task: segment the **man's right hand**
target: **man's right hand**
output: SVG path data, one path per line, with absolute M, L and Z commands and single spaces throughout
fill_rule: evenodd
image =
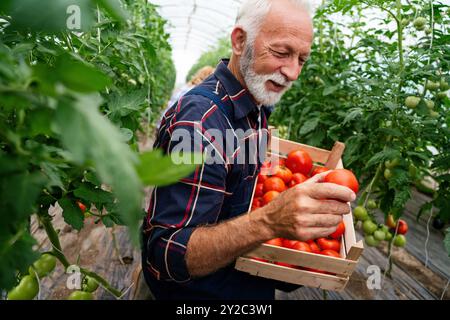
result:
M 315 176 L 307 181 L 294 187 L 289 189 L 281 194 L 266 206 L 249 214 L 255 218 L 260 218 L 263 223 L 268 240 L 279 237 L 302 241 L 328 236 L 336 230 L 344 215 L 350 213 L 350 207 L 348 203 L 356 199 L 356 195 L 351 189 L 335 184 L 321 182 L 329 172 L 325 172 Z

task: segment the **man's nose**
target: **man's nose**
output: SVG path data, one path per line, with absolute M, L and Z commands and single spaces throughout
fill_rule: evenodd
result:
M 292 82 L 293 81 L 297 80 L 301 72 L 302 68 L 302 66 L 298 63 L 300 62 L 294 62 L 294 61 L 286 65 L 281 68 L 281 72 L 287 79 L 287 80 Z

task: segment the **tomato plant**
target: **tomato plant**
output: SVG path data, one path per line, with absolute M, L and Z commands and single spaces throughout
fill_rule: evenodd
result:
M 157 119 L 160 108 L 165 104 L 174 86 L 175 76 L 168 36 L 164 28 L 166 21 L 159 16 L 155 7 L 146 1 L 88 0 L 79 3 L 83 18 L 82 29 L 68 30 L 65 22 L 67 2 L 53 1 L 44 6 L 35 1 L 1 1 L 0 9 L 0 212 L 0 289 L 8 290 L 17 285 L 17 276 L 29 273 L 44 276 L 54 267 L 54 257 L 66 268 L 71 264 L 65 256 L 48 210 L 52 206 L 57 204 L 62 208 L 64 221 L 76 230 L 82 230 L 88 207 L 96 208 L 90 213 L 107 227 L 127 225 L 133 242 L 138 245 L 142 215 L 143 188 L 147 185 L 166 185 L 177 181 L 195 169 L 194 165 L 175 166 L 170 158 L 157 151 L 138 153 L 137 131 L 149 134 L 152 123 Z M 44 255 L 38 260 L 40 253 L 32 249 L 36 242 L 30 233 L 29 224 L 31 215 L 43 227 L 52 245 L 51 255 Z M 118 297 L 122 294 L 97 275 L 93 275 L 110 292 Z M 23 281 L 33 289 L 32 282 L 26 275 L 15 288 L 20 288 Z M 157 174 L 168 170 L 172 173 L 165 176 Z M 82 268 L 82 273 L 86 274 L 91 272 Z M 23 19 L 32 15 L 37 19 Z
M 321 148 L 331 149 L 336 141 L 342 141 L 347 145 L 343 160 L 345 167 L 350 169 L 360 178 L 361 192 L 358 205 L 373 210 L 365 201 L 372 198 L 380 211 L 371 212 L 373 220 L 382 221 L 389 214 L 393 214 L 396 220 L 400 218 L 415 187 L 425 190 L 421 181 L 426 177 L 438 182 L 436 190 L 427 190 L 431 195 L 431 199 L 416 211 L 419 218 L 423 213 L 439 212 L 439 218 L 445 223 L 450 222 L 450 181 L 448 174 L 450 167 L 450 101 L 448 92 L 450 79 L 450 59 L 448 53 L 448 26 L 450 22 L 447 5 L 440 1 L 336 1 L 326 1 L 316 12 L 315 23 L 316 35 L 309 62 L 305 64 L 301 75 L 284 97 L 271 117 L 275 127 L 287 128 L 285 138 Z M 335 20 L 335 13 L 345 18 L 338 25 Z

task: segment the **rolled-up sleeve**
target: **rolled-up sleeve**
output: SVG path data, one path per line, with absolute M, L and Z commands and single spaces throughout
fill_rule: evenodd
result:
M 168 122 L 158 138 L 157 146 L 169 155 L 183 143 L 185 147 L 187 141 L 191 147 L 191 151 L 197 152 L 201 151 L 204 155 L 213 153 L 219 158 L 223 160 L 216 163 L 204 163 L 197 166 L 194 172 L 177 183 L 170 186 L 155 188 L 152 193 L 146 224 L 146 261 L 148 270 L 156 279 L 179 282 L 186 282 L 191 279 L 186 265 L 185 256 L 188 242 L 194 230 L 199 226 L 216 223 L 219 217 L 226 193 L 227 157 L 223 144 L 225 133 L 222 140 L 208 135 L 207 130 L 214 127 L 216 133 L 224 130 L 226 125 L 220 112 L 202 97 L 189 97 L 190 99 L 181 103 L 186 104 L 178 107 L 177 115 Z M 197 103 L 207 104 L 204 108 L 192 107 Z M 179 139 L 177 132 L 182 132 L 183 139 Z M 188 132 L 190 138 L 185 137 Z

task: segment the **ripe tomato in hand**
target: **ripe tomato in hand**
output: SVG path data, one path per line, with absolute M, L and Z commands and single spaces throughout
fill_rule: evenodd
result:
M 264 182 L 263 187 L 264 192 L 266 193 L 270 191 L 273 191 L 282 192 L 286 190 L 286 186 L 284 182 L 281 178 L 277 177 L 271 177 Z
M 322 250 L 320 254 L 328 256 L 336 257 L 337 258 L 341 258 L 340 253 L 339 255 L 338 251 L 330 249 Z
M 270 245 L 282 247 L 283 246 L 283 242 L 282 238 L 274 238 L 276 239 L 272 239 L 266 242 L 265 243 Z
M 345 230 L 345 225 L 342 221 L 338 226 L 335 232 L 328 236 L 334 239 L 338 239 L 344 234 Z
M 307 242 L 309 245 L 312 251 L 312 253 L 316 253 L 317 254 L 321 252 L 321 249 L 320 248 L 314 240 L 308 240 Z
M 300 173 L 296 173 L 292 175 L 292 178 L 288 186 L 290 188 L 294 186 L 302 183 L 309 179 L 304 175 Z
M 263 199 L 264 205 L 266 205 L 275 199 L 280 193 L 276 191 L 270 191 L 265 194 L 264 193 Z
M 312 177 L 318 174 L 329 171 L 331 169 L 329 169 L 325 167 L 315 166 L 313 169 L 312 174 L 311 172 L 311 177 Z
M 327 174 L 323 182 L 329 183 L 333 183 L 350 188 L 355 194 L 357 193 L 359 189 L 359 185 L 358 181 L 355 176 L 350 170 L 344 169 L 336 169 Z
M 322 250 L 329 250 L 340 251 L 340 243 L 338 240 L 332 239 L 322 238 L 316 239 L 317 243 Z
M 305 175 L 308 175 L 312 169 L 313 163 L 311 158 L 307 152 L 302 150 L 297 150 L 290 152 L 286 160 L 286 167 L 287 167 L 294 173 L 301 173 Z
M 264 194 L 264 187 L 263 183 L 257 183 L 255 191 L 255 195 L 253 196 L 258 197 L 262 197 Z
M 274 172 L 273 176 L 276 177 L 278 177 L 283 180 L 283 182 L 287 185 L 291 180 L 293 175 L 291 171 L 287 167 L 278 165 L 274 168 Z

